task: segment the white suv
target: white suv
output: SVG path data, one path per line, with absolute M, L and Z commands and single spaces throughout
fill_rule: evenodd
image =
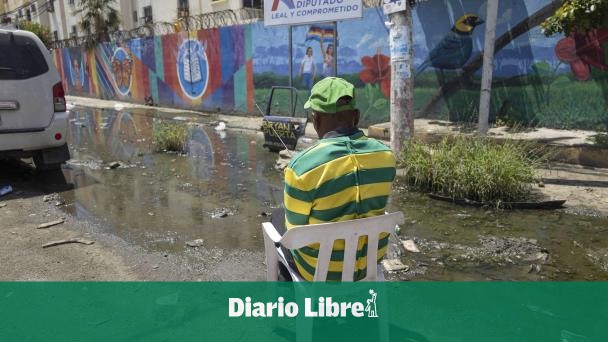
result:
M 64 91 L 61 80 L 53 62 L 51 54 L 36 35 L 26 31 L 0 30 L 0 158 L 33 158 L 37 170 L 50 170 L 59 169 L 62 164 L 70 158 L 66 140 L 68 121 Z

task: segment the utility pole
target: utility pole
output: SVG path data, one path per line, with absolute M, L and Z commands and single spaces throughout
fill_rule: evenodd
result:
M 390 146 L 394 153 L 400 153 L 404 141 L 411 139 L 414 134 L 413 90 L 414 82 L 412 75 L 413 53 L 412 12 L 413 6 L 408 7 L 407 0 L 385 0 L 384 10 L 389 16 L 390 24 L 389 37 L 389 41 L 391 56 L 391 85 L 390 108 Z
M 486 25 L 483 59 L 483 67 L 479 111 L 478 134 L 485 135 L 489 129 L 489 117 L 491 98 L 492 76 L 494 63 L 494 52 L 498 6 L 498 0 L 488 0 L 487 4 Z

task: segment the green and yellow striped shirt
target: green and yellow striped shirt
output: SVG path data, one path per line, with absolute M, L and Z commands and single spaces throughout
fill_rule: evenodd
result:
M 285 170 L 285 181 L 284 200 L 287 229 L 302 225 L 341 221 L 380 215 L 384 213 L 396 171 L 394 158 L 390 149 L 379 141 L 366 137 L 362 131 L 356 130 L 354 134 L 321 139 L 314 145 L 298 154 Z M 298 270 L 304 279 L 312 281 L 317 261 L 319 245 L 316 244 L 292 251 Z M 344 240 L 339 240 L 334 243 L 327 281 L 340 281 L 344 247 Z M 367 237 L 359 239 L 354 280 L 364 279 L 366 270 Z M 388 235 L 383 235 L 379 242 L 378 261 L 386 254 L 388 243 Z

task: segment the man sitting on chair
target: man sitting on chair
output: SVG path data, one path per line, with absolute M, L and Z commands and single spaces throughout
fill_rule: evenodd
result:
M 355 94 L 353 85 L 341 78 L 329 77 L 320 81 L 312 88 L 311 95 L 303 108 L 312 110 L 313 124 L 320 140 L 315 144 L 294 157 L 285 171 L 284 205 L 285 209 L 285 228 L 290 229 L 296 226 L 349 220 L 370 217 L 384 214 L 387 202 L 395 175 L 395 160 L 390 149 L 379 141 L 366 137 L 362 131 L 357 128 L 360 114 L 355 105 Z M 293 261 L 302 278 L 312 282 L 316 266 L 319 245 L 315 244 L 285 253 L 294 257 Z M 340 281 L 344 247 L 344 240 L 339 240 L 334 243 L 327 281 Z M 357 261 L 355 265 L 354 281 L 365 277 L 367 238 L 361 238 L 358 242 Z M 384 234 L 379 241 L 378 261 L 386 254 L 388 243 L 388 234 Z M 280 223 L 274 223 L 278 230 L 284 230 Z

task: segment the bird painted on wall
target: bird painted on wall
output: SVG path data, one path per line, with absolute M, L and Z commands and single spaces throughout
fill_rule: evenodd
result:
M 448 34 L 429 52 L 429 57 L 417 68 L 416 76 L 425 70 L 428 66 L 443 70 L 445 69 L 450 70 L 461 69 L 471 56 L 473 47 L 472 33 L 476 27 L 484 23 L 484 22 L 478 15 L 469 13 L 462 16 L 458 19 Z

